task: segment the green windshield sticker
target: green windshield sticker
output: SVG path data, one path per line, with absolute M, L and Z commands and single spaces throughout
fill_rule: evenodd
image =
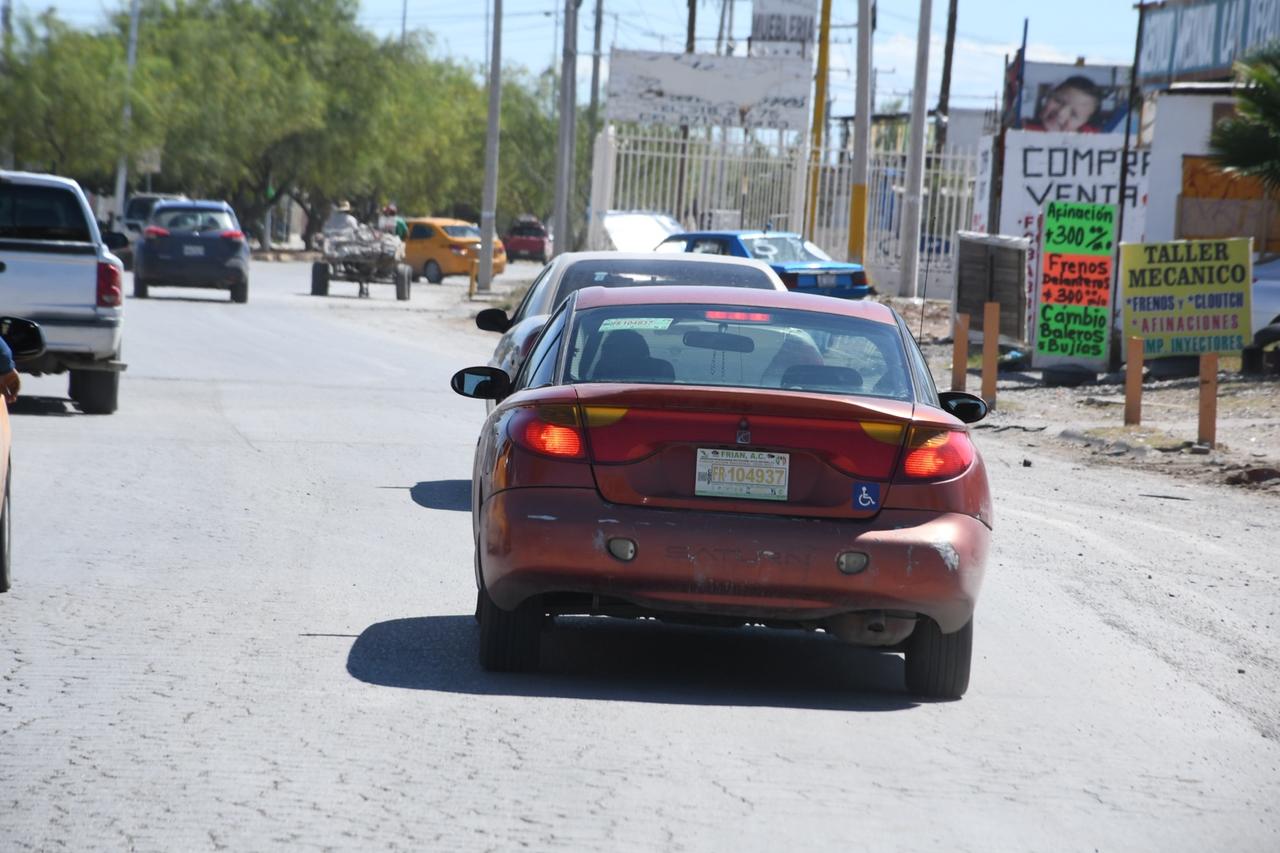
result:
M 674 318 L 659 318 L 628 317 L 624 318 L 610 318 L 603 321 L 600 327 L 601 332 L 624 329 L 665 330 L 672 324 Z

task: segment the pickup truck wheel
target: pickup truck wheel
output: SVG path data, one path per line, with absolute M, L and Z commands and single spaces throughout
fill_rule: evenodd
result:
M 537 597 L 525 601 L 514 611 L 504 611 L 494 603 L 485 590 L 481 590 L 478 604 L 479 614 L 479 660 L 484 670 L 502 672 L 524 672 L 536 669 L 539 661 L 541 629 L 544 616 Z
M 69 394 L 84 414 L 113 414 L 118 408 L 119 373 L 115 371 L 85 370 L 74 370 L 70 370 Z
M 6 592 L 10 589 L 11 581 L 10 558 L 11 544 L 10 484 L 11 472 L 11 459 L 6 474 L 2 504 L 0 504 L 0 593 Z
M 423 270 L 423 274 L 429 283 L 436 284 L 441 284 L 443 277 L 442 270 L 438 263 L 433 260 L 429 260 L 424 265 Z
M 240 304 L 248 303 L 248 283 L 247 279 L 241 279 L 232 285 L 230 293 L 232 302 Z
M 135 275 L 133 286 L 133 296 L 136 298 L 148 298 L 148 283 Z
M 907 642 L 905 658 L 905 678 L 907 691 L 921 697 L 935 699 L 958 699 L 966 692 L 970 677 L 973 631 L 972 619 L 956 633 L 944 634 L 936 622 L 922 615 Z
M 328 264 L 323 262 L 314 262 L 312 266 L 311 287 L 311 295 L 316 296 L 327 296 L 329 291 L 330 270 Z
M 396 269 L 395 285 L 396 299 L 400 301 L 405 301 L 410 299 L 410 292 L 412 276 L 412 268 L 406 264 L 399 264 Z

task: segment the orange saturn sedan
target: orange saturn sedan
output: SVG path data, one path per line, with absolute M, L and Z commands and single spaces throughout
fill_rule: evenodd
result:
M 969 684 L 974 610 L 991 536 L 992 510 L 986 471 L 966 425 L 984 417 L 988 408 L 977 396 L 936 391 L 924 357 L 900 316 L 882 304 L 762 289 L 688 287 L 583 288 L 561 303 L 514 379 L 496 367 L 469 367 L 453 375 L 452 388 L 464 396 L 498 401 L 482 427 L 474 462 L 473 498 L 480 664 L 491 670 L 534 670 L 548 615 L 589 614 L 821 630 L 845 642 L 905 653 L 905 687 L 920 697 L 959 698 Z
M 430 283 L 439 284 L 446 275 L 469 275 L 473 264 L 480 256 L 481 234 L 477 225 L 460 220 L 445 218 L 412 218 L 406 220 L 408 230 L 405 242 L 405 262 L 412 267 L 414 280 L 424 276 Z M 493 274 L 498 275 L 505 271 L 507 258 L 502 241 L 495 236 Z

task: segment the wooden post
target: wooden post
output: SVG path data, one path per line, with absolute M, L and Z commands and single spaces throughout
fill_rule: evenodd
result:
M 951 391 L 956 392 L 964 392 L 966 388 L 968 352 L 968 337 L 970 322 L 970 316 L 966 313 L 961 313 L 956 316 L 953 332 L 953 353 Z
M 996 302 L 987 302 L 984 306 L 983 340 L 982 397 L 992 409 L 996 407 L 996 387 L 999 338 L 1000 304 Z
M 1199 411 L 1198 444 L 1216 447 L 1216 430 L 1218 353 L 1207 353 L 1200 356 L 1199 391 Z
M 1139 425 L 1141 421 L 1142 377 L 1144 355 L 1144 340 L 1140 337 L 1129 337 L 1126 355 L 1124 425 Z

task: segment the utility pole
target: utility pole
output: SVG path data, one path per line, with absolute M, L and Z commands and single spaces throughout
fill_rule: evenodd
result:
M 867 182 L 870 148 L 870 132 L 873 109 L 872 96 L 874 74 L 872 61 L 873 21 L 872 0 L 859 0 L 858 8 L 857 74 L 853 152 L 853 183 L 851 195 L 850 228 L 848 240 L 848 260 L 857 263 L 865 263 L 867 207 Z
M 574 145 L 576 133 L 576 110 L 577 8 L 580 0 L 565 0 L 564 33 L 561 70 L 559 113 L 560 117 L 558 147 L 554 217 L 553 256 L 569 250 L 570 241 L 573 189 L 575 185 L 574 154 Z
M 902 222 L 902 254 L 900 296 L 919 297 L 920 289 L 918 280 L 920 247 L 926 128 L 928 52 L 930 37 L 931 0 L 921 0 L 920 7 L 915 74 L 912 94 L 907 171 Z
M 589 113 L 590 139 L 593 145 L 596 136 L 599 131 L 598 114 L 599 90 L 603 20 L 603 0 L 596 0 L 594 15 L 593 52 Z
M 826 122 L 827 80 L 828 74 L 831 0 L 823 0 L 821 6 L 815 98 L 809 158 L 809 194 L 805 232 L 810 240 L 814 240 L 816 229 L 817 200 L 819 181 L 819 167 Z
M 949 110 L 949 97 L 951 81 L 953 55 L 956 32 L 956 24 L 958 0 L 949 0 L 948 16 L 940 92 L 936 116 L 938 128 L 935 138 L 935 152 L 941 153 L 945 145 L 948 130 Z
M 481 208 L 481 249 L 477 279 L 477 292 L 488 292 L 492 281 L 499 156 L 501 86 L 501 70 L 502 0 L 493 0 L 494 14 L 489 73 L 489 96 L 484 173 Z
M 122 123 L 121 151 L 119 156 L 115 186 L 115 203 L 117 222 L 123 223 L 126 199 L 128 166 L 127 157 L 127 149 L 131 120 L 131 83 L 136 61 L 138 31 L 140 12 L 140 0 L 131 0 L 130 21 L 127 49 L 127 60 Z
M 402 48 L 407 44 L 407 0 L 402 0 L 402 21 L 401 42 Z
M 678 162 L 676 191 L 677 195 L 674 215 L 677 220 L 684 223 L 685 191 L 686 173 L 688 153 L 689 125 L 683 123 L 680 128 L 681 147 Z M 691 54 L 695 52 L 696 16 L 696 0 L 687 0 L 688 13 L 685 46 L 685 54 Z
M 716 55 L 722 55 L 726 35 L 727 11 L 733 0 L 721 0 L 721 6 L 716 45 Z

